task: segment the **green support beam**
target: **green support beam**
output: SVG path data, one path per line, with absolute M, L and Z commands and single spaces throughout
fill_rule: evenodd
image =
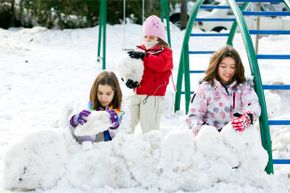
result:
M 264 93 L 262 86 L 262 82 L 257 60 L 256 55 L 250 34 L 249 33 L 245 20 L 241 12 L 246 9 L 250 2 L 243 3 L 241 7 L 238 6 L 235 0 L 227 0 L 228 3 L 236 19 L 231 28 L 226 44 L 229 45 L 233 45 L 233 41 L 236 31 L 237 27 L 239 27 L 240 31 L 243 41 L 250 65 L 251 73 L 253 75 L 255 84 L 255 89 L 259 98 L 259 102 L 261 107 L 261 115 L 259 120 L 260 124 L 260 129 L 262 144 L 264 148 L 268 154 L 268 162 L 265 170 L 268 174 L 272 174 L 273 172 L 272 148 L 271 143 L 270 131 L 268 123 L 268 117 L 266 103 Z M 178 72 L 176 93 L 175 100 L 175 111 L 180 110 L 180 103 L 182 91 L 182 87 L 185 91 L 185 109 L 186 113 L 188 112 L 190 99 L 190 83 L 189 52 L 189 46 L 188 44 L 193 25 L 196 19 L 196 17 L 203 0 L 197 0 L 193 8 L 189 21 L 188 21 L 182 46 L 182 51 L 180 56 L 180 60 Z M 290 5 L 289 0 L 285 0 L 285 3 L 289 10 Z M 183 77 L 185 83 L 184 88 L 183 85 Z

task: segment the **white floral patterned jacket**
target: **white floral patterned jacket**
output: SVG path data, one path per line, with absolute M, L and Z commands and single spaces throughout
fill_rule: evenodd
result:
M 202 82 L 197 90 L 193 96 L 187 119 L 187 122 L 194 133 L 197 133 L 202 125 L 204 124 L 216 127 L 219 131 L 228 123 L 233 119 L 235 113 L 239 113 L 241 114 L 250 111 L 253 115 L 253 120 L 255 120 L 260 116 L 261 110 L 258 100 L 258 98 L 253 88 L 253 82 L 248 80 L 241 84 L 237 85 L 236 81 L 230 84 L 227 89 L 217 80 L 214 80 L 213 85 L 208 82 Z

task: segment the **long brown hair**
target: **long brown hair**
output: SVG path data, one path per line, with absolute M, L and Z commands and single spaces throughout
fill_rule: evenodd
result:
M 101 105 L 99 101 L 97 96 L 98 88 L 99 85 L 107 85 L 111 86 L 113 91 L 114 91 L 114 96 L 112 102 L 113 108 L 116 109 L 120 109 L 122 100 L 122 94 L 118 80 L 116 76 L 113 72 L 109 71 L 101 71 L 103 72 L 99 73 L 94 82 L 91 88 L 90 95 L 90 100 L 92 104 L 92 108 L 95 110 L 102 106 Z
M 230 57 L 234 59 L 236 66 L 236 71 L 233 79 L 237 81 L 237 84 L 245 82 L 246 79 L 244 73 L 245 72 L 243 64 L 241 59 L 238 53 L 233 47 L 227 45 L 225 46 L 213 53 L 213 54 L 211 57 L 210 62 L 208 68 L 205 73 L 206 73 L 206 75 L 203 80 L 206 81 L 207 81 L 213 84 L 213 80 L 215 79 L 220 80 L 220 78 L 218 74 L 218 68 L 222 60 L 226 57 Z
M 163 47 L 167 47 L 168 48 L 169 47 L 168 43 L 165 42 L 165 41 L 158 37 L 158 45 L 162 46 Z

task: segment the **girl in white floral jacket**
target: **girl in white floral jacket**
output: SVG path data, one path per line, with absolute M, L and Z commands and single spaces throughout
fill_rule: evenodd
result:
M 219 131 L 227 124 L 231 121 L 233 128 L 237 131 L 242 132 L 259 117 L 261 111 L 257 96 L 253 88 L 253 83 L 245 78 L 243 64 L 237 51 L 233 48 L 229 46 L 225 46 L 212 55 L 208 69 L 206 71 L 206 75 L 199 87 L 192 97 L 191 105 L 187 120 L 188 125 L 192 129 L 194 134 L 197 134 L 203 124 L 213 126 Z

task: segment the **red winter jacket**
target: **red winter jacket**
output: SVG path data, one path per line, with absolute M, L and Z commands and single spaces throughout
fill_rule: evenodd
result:
M 167 86 L 169 83 L 169 79 L 172 73 L 173 66 L 172 51 L 170 48 L 164 47 L 157 45 L 147 50 L 146 49 L 144 45 L 141 45 L 136 47 L 140 49 L 146 53 L 144 59 L 144 71 L 141 82 L 140 81 L 140 86 L 135 89 L 136 94 L 140 95 L 157 96 L 164 96 L 166 91 Z

